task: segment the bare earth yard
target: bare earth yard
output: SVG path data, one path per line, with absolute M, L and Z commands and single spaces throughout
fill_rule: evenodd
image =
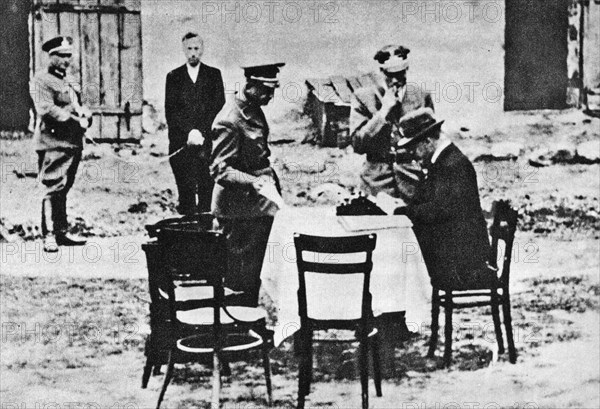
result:
M 2 140 L 1 215 L 4 228 L 23 241 L 2 244 L 1 299 L 2 320 L 1 401 L 14 407 L 48 407 L 52 403 L 79 402 L 81 407 L 153 407 L 163 378 L 153 377 L 147 390 L 140 389 L 144 341 L 148 328 L 147 286 L 140 243 L 144 241 L 144 224 L 173 214 L 175 201 L 172 176 L 164 159 L 166 134 L 162 131 L 155 135 L 146 135 L 141 146 L 89 145 L 69 203 L 73 232 L 89 237 L 94 246 L 83 260 L 69 263 L 66 255 L 56 264 L 39 253 L 36 182 L 29 174 L 35 171 L 28 140 Z M 568 139 L 574 143 L 598 138 L 596 118 L 590 124 L 580 112 L 568 111 L 561 113 L 513 114 L 508 128 L 491 129 L 485 134 L 454 133 L 453 138 L 474 160 L 505 136 L 523 145 L 523 154 L 515 161 L 477 161 L 481 198 L 486 213 L 495 198 L 510 198 L 521 212 L 513 274 L 513 314 L 519 357 L 516 366 L 508 363 L 505 356 L 496 357 L 489 310 L 461 311 L 455 331 L 454 364 L 450 370 L 439 369 L 439 360 L 430 362 L 424 359 L 429 322 L 422 324 L 419 337 L 395 350 L 382 398 L 371 397 L 372 408 L 497 407 L 596 407 L 600 404 L 599 335 L 600 314 L 598 197 L 600 181 L 598 164 L 559 164 L 541 168 L 529 166 L 526 154 L 539 146 Z M 285 201 L 296 206 L 330 206 L 334 204 L 323 185 L 339 184 L 353 191 L 362 159 L 349 151 L 318 148 L 298 143 L 308 131 L 306 118 L 293 112 L 273 123 L 275 165 L 283 180 Z M 354 408 L 361 402 L 352 345 L 317 348 L 315 384 L 308 403 L 313 407 Z M 225 407 L 257 407 L 265 404 L 264 382 L 259 361 L 235 364 L 224 389 Z M 191 365 L 181 367 L 167 394 L 166 407 L 207 407 L 210 395 L 210 369 Z M 276 406 L 295 406 L 297 366 L 290 341 L 272 352 Z M 99 259 L 95 251 L 104 252 Z
M 265 11 L 259 22 L 205 14 L 202 6 L 223 2 L 178 1 L 143 1 L 144 96 L 161 111 L 166 73 L 184 62 L 178 44 L 185 29 L 199 29 L 206 40 L 205 63 L 221 68 L 227 91 L 231 94 L 242 82 L 240 63 L 258 54 L 288 62 L 282 73 L 282 87 L 265 113 L 270 124 L 274 166 L 282 181 L 285 202 L 293 206 L 334 206 L 338 186 L 355 192 L 363 159 L 351 151 L 300 144 L 311 130 L 308 119 L 300 113 L 303 95 L 283 94 L 284 90 L 304 89 L 304 79 L 374 70 L 373 52 L 386 43 L 400 43 L 412 49 L 409 82 L 434 93 L 436 110 L 456 144 L 475 162 L 482 204 L 487 217 L 494 199 L 510 199 L 520 212 L 511 285 L 516 343 L 519 356 L 515 366 L 496 353 L 490 312 L 484 309 L 462 310 L 455 319 L 454 365 L 449 369 L 439 369 L 443 336 L 434 362 L 424 359 L 430 322 L 419 325 L 419 337 L 393 350 L 384 366 L 390 369 L 379 399 L 371 386 L 370 407 L 395 409 L 490 408 L 600 408 L 600 164 L 569 160 L 543 167 L 531 166 L 529 156 L 540 148 L 566 147 L 568 153 L 581 142 L 600 141 L 600 120 L 577 111 L 502 113 L 502 96 L 484 95 L 481 90 L 501 88 L 504 76 L 504 3 L 500 1 L 447 2 L 463 7 L 461 20 L 424 21 L 422 14 L 403 16 L 402 2 L 383 1 L 300 2 L 302 17 L 293 24 L 286 20 L 279 1 L 272 22 Z M 165 129 L 144 136 L 140 145 L 88 145 L 68 205 L 72 232 L 88 238 L 85 254 L 62 252 L 58 261 L 42 254 L 39 229 L 39 193 L 35 177 L 38 162 L 29 140 L 3 133 L 0 142 L 0 233 L 15 241 L 0 243 L 0 400 L 2 409 L 115 408 L 154 408 L 163 377 L 152 376 L 147 390 L 140 389 L 144 341 L 149 331 L 145 260 L 139 244 L 146 240 L 144 225 L 174 215 L 176 200 L 174 180 L 166 157 L 167 137 Z M 316 348 L 315 381 L 306 406 L 339 409 L 360 407 L 360 385 L 355 369 L 354 344 Z M 235 364 L 223 390 L 224 408 L 247 409 L 265 406 L 265 386 L 259 361 Z M 209 407 L 210 395 L 210 367 L 180 365 L 163 406 L 167 408 Z M 296 407 L 297 369 L 291 342 L 287 341 L 272 351 L 275 406 Z M 489 158 L 491 148 L 507 141 L 518 144 L 517 159 L 494 161 Z M 480 16 L 489 4 L 500 7 L 500 16 Z M 466 7 L 474 4 L 477 10 L 472 20 Z M 466 84 L 476 84 L 473 101 Z M 461 96 L 445 93 L 456 85 Z

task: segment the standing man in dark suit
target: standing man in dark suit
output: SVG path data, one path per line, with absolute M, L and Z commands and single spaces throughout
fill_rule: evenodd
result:
M 438 288 L 452 290 L 484 288 L 486 283 L 490 283 L 494 273 L 486 265 L 490 252 L 490 247 L 485 220 L 481 209 L 475 169 L 468 159 L 441 131 L 442 121 L 437 121 L 431 109 L 423 108 L 409 113 L 400 120 L 399 127 L 404 137 L 398 142 L 398 146 L 407 150 L 422 166 L 426 176 L 418 186 L 412 203 L 397 209 L 395 213 L 407 215 L 413 223 L 413 228 L 418 241 L 433 285 Z
M 82 155 L 84 134 L 91 123 L 92 114 L 89 109 L 81 105 L 80 94 L 71 85 L 74 81 L 69 79 L 68 74 L 73 52 L 72 41 L 70 37 L 59 36 L 45 42 L 41 50 L 49 54 L 49 67 L 35 74 L 30 91 L 37 115 L 34 137 L 34 145 L 38 155 L 39 178 L 43 191 L 41 224 L 45 252 L 58 252 L 60 245 L 71 246 L 84 245 L 86 241 L 74 240 L 66 235 L 68 229 L 67 210 L 67 195 L 74 183 L 77 171 Z
M 374 57 L 384 77 L 384 84 L 362 88 L 355 90 L 351 104 L 350 125 L 350 133 L 354 150 L 357 154 L 366 154 L 366 159 L 361 174 L 362 190 L 374 196 L 381 191 L 409 202 L 413 195 L 415 187 L 421 175 L 420 169 L 412 164 L 410 160 L 396 160 L 394 153 L 397 149 L 396 142 L 400 137 L 397 124 L 400 118 L 405 114 L 421 107 L 429 107 L 433 109 L 433 102 L 430 95 L 417 88 L 407 86 L 406 76 L 409 66 L 408 55 L 410 50 L 400 45 L 388 45 L 377 51 Z
M 178 191 L 179 199 L 178 212 L 185 215 L 208 211 L 210 207 L 213 185 L 208 169 L 208 162 L 212 147 L 210 132 L 213 120 L 224 104 L 225 98 L 222 76 L 219 70 L 201 63 L 204 47 L 202 38 L 194 31 L 183 35 L 182 44 L 187 63 L 167 74 L 165 108 L 169 139 L 169 154 L 174 154 L 170 160 Z

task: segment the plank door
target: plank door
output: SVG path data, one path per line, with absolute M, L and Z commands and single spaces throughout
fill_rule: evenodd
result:
M 87 136 L 102 141 L 113 141 L 117 142 L 138 141 L 142 134 L 142 116 L 143 90 L 141 24 L 141 0 L 33 0 L 32 15 L 30 27 L 31 43 L 31 74 L 46 68 L 48 55 L 40 51 L 42 44 L 49 39 L 57 35 L 70 36 L 74 39 L 74 55 L 72 69 L 74 85 L 81 90 L 83 103 L 91 108 L 94 115 L 93 127 L 87 131 Z

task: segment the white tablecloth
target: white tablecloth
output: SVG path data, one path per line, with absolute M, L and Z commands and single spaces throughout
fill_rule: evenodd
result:
M 406 311 L 406 319 L 410 330 L 417 331 L 423 323 L 428 323 L 430 319 L 430 304 L 431 288 L 426 268 L 424 264 L 409 220 L 402 216 L 387 216 L 393 218 L 396 228 L 372 231 L 377 234 L 376 248 L 373 254 L 373 269 L 370 288 L 373 299 L 373 307 L 375 315 L 391 312 Z M 371 233 L 369 231 L 349 232 L 344 229 L 335 215 L 335 208 L 286 208 L 278 213 L 275 219 L 264 260 L 261 276 L 263 288 L 273 301 L 278 321 L 275 327 L 275 341 L 277 345 L 300 328 L 297 300 L 298 275 L 293 237 L 294 232 L 323 236 L 345 236 Z M 341 287 L 339 279 L 330 277 L 312 283 L 307 279 L 308 306 L 316 306 L 312 313 L 320 318 L 340 318 L 354 315 L 360 307 L 360 291 L 362 287 L 362 280 L 353 280 L 351 276 L 346 276 Z

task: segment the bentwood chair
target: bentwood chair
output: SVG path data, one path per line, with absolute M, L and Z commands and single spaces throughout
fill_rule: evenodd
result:
M 359 360 L 362 402 L 363 409 L 368 409 L 368 348 L 372 347 L 375 388 L 377 396 L 382 396 L 378 331 L 373 326 L 373 314 L 369 287 L 372 268 L 372 254 L 376 244 L 376 234 L 346 237 L 323 237 L 295 234 L 294 239 L 299 277 L 298 301 L 299 305 L 300 327 L 295 346 L 300 359 L 299 378 L 298 409 L 304 408 L 306 396 L 310 393 L 310 385 L 312 377 L 313 331 L 334 329 L 355 331 L 356 339 L 359 343 Z M 349 284 L 353 278 L 362 278 L 362 285 L 346 310 L 351 312 L 341 317 L 332 317 L 323 315 L 319 308 L 308 304 L 309 295 L 307 289 L 318 288 L 319 279 L 325 276 L 336 279 L 338 292 L 320 295 L 341 303 L 351 290 Z M 347 262 L 341 261 L 337 258 L 345 258 Z
M 478 286 L 474 290 L 464 289 L 457 290 L 446 286 L 440 287 L 433 283 L 432 304 L 432 332 L 429 346 L 428 357 L 433 358 L 437 344 L 439 326 L 438 319 L 441 306 L 445 311 L 445 330 L 444 363 L 446 367 L 450 366 L 452 358 L 452 313 L 456 309 L 485 306 L 491 306 L 494 327 L 500 355 L 505 352 L 499 309 L 502 306 L 510 363 L 516 363 L 516 351 L 513 336 L 509 287 L 511 256 L 518 216 L 518 212 L 510 207 L 508 201 L 496 201 L 492 206 L 493 220 L 490 230 L 492 242 L 490 258 L 488 268 L 491 272 L 491 282 L 482 288 Z M 498 268 L 498 255 L 501 250 L 501 241 L 504 245 L 501 269 Z
M 246 358 L 249 352 L 255 350 L 261 352 L 265 374 L 269 406 L 272 400 L 269 353 L 273 346 L 273 332 L 266 328 L 266 313 L 263 309 L 230 305 L 223 283 L 226 266 L 227 253 L 225 239 L 221 233 L 216 231 L 192 231 L 169 229 L 169 234 L 175 236 L 144 245 L 149 267 L 163 272 L 162 284 L 165 288 L 168 307 L 168 317 L 171 327 L 171 344 L 167 354 L 168 365 L 163 385 L 157 403 L 159 409 L 173 375 L 175 363 L 195 361 L 213 365 L 212 396 L 211 404 L 214 409 L 220 406 L 221 373 L 221 364 Z M 196 295 L 201 287 L 205 293 L 204 297 L 191 299 L 185 295 L 185 289 L 193 287 Z
M 150 333 L 146 341 L 145 348 L 146 361 L 142 378 L 142 388 L 146 388 L 151 374 L 159 375 L 161 367 L 168 362 L 168 353 L 176 339 L 176 335 L 172 334 L 172 327 L 169 317 L 169 308 L 167 291 L 169 278 L 159 258 L 162 252 L 155 241 L 141 246 L 146 253 L 148 268 L 148 279 L 150 299 Z M 174 228 L 180 230 L 184 229 L 190 232 L 199 231 L 213 231 L 214 216 L 208 212 L 192 215 L 165 219 L 155 224 L 147 225 L 146 229 L 151 238 L 158 238 L 160 243 L 164 244 L 165 238 L 168 242 L 169 237 L 164 237 L 165 232 Z M 189 301 L 211 297 L 205 287 L 190 285 L 183 287 L 176 287 L 176 294 L 179 300 L 184 299 Z M 195 360 L 194 356 L 188 356 L 189 360 Z M 175 239 L 172 234 L 170 238 Z

